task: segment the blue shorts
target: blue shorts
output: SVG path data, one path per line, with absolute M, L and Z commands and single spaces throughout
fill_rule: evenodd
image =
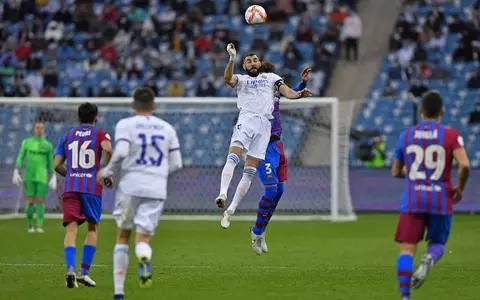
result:
M 450 234 L 452 222 L 452 215 L 435 215 L 418 213 L 420 214 L 401 214 L 399 220 L 395 237 L 396 242 L 405 243 L 416 244 L 424 239 L 424 235 L 426 241 L 430 243 L 441 244 L 443 245 L 447 243 Z M 425 237 L 425 231 L 427 232 Z
M 63 224 L 66 225 L 74 221 L 78 223 L 79 225 L 87 221 L 90 223 L 98 224 L 100 222 L 102 211 L 102 198 L 99 196 L 84 193 L 70 192 L 65 192 L 62 197 L 63 219 Z
M 282 141 L 279 140 L 272 142 L 268 145 L 266 153 L 265 160 L 261 161 L 257 169 L 258 173 L 260 179 L 264 185 L 274 185 L 287 180 L 288 178 L 288 165 L 286 156 L 284 150 Z

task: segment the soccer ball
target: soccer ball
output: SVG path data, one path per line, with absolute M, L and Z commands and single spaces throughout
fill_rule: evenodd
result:
M 246 10 L 245 14 L 245 18 L 246 22 L 250 25 L 257 25 L 264 24 L 267 20 L 267 14 L 265 10 L 262 6 L 258 5 L 252 5 Z

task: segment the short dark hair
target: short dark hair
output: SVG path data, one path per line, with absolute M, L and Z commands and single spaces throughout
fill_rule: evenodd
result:
M 259 70 L 259 73 L 274 73 L 276 69 L 274 65 L 270 62 L 266 61 L 263 61 L 261 66 Z
M 247 53 L 247 54 L 243 56 L 242 62 L 248 57 L 252 56 L 256 56 L 256 54 L 252 52 L 253 53 Z
M 89 102 L 85 102 L 78 107 L 78 116 L 80 123 L 89 124 L 93 124 L 98 115 L 98 108 L 96 105 Z
M 133 96 L 135 104 L 135 108 L 141 110 L 149 110 L 153 108 L 152 104 L 154 103 L 155 94 L 154 93 L 152 89 L 148 87 L 140 87 L 142 88 L 137 88 L 134 92 Z
M 443 101 L 441 96 L 439 92 L 435 91 L 428 91 L 422 95 L 422 99 L 421 104 L 422 111 L 425 118 L 437 118 L 441 116 L 443 108 Z

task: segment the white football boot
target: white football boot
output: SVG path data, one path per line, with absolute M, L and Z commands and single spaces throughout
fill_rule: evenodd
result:
M 262 254 L 261 235 L 257 235 L 252 231 L 252 227 L 250 230 L 251 238 L 251 246 L 253 250 L 257 255 L 261 255 Z
M 40 227 L 37 227 L 36 230 L 37 233 L 45 233 L 44 229 Z
M 226 210 L 225 210 L 223 214 L 223 217 L 221 221 L 221 227 L 225 229 L 229 228 L 231 221 L 231 219 L 234 213 L 232 211 Z
M 28 229 L 28 233 L 35 233 L 35 228 L 33 227 L 29 227 Z
M 261 244 L 261 248 L 264 253 L 267 253 L 268 251 L 268 247 L 266 243 L 266 232 L 263 232 L 261 236 L 260 234 Z
M 411 288 L 413 289 L 417 289 L 421 287 L 423 285 L 429 274 L 434 265 L 434 261 L 432 256 L 428 253 L 423 256 L 419 265 L 415 271 L 412 277 L 411 282 Z
M 227 198 L 227 196 L 225 195 L 219 195 L 215 200 L 216 206 L 219 208 L 224 208 L 226 204 Z
M 96 282 L 95 281 L 91 279 L 89 275 L 83 275 L 79 274 L 77 277 L 77 282 L 82 284 L 88 287 L 94 287 L 96 286 Z

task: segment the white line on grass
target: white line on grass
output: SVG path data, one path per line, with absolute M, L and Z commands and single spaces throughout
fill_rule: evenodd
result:
M 0 263 L 0 266 L 11 267 L 32 267 L 42 268 L 61 267 L 65 266 L 62 264 L 54 264 L 32 263 Z M 215 268 L 215 266 L 198 265 L 160 265 L 161 268 L 174 268 L 197 269 L 208 269 Z M 296 267 L 280 266 L 234 266 L 235 268 L 256 269 L 290 269 Z M 92 265 L 92 267 L 103 268 L 109 267 L 108 265 L 102 264 L 98 264 L 96 265 Z M 219 269 L 222 266 L 218 266 Z

